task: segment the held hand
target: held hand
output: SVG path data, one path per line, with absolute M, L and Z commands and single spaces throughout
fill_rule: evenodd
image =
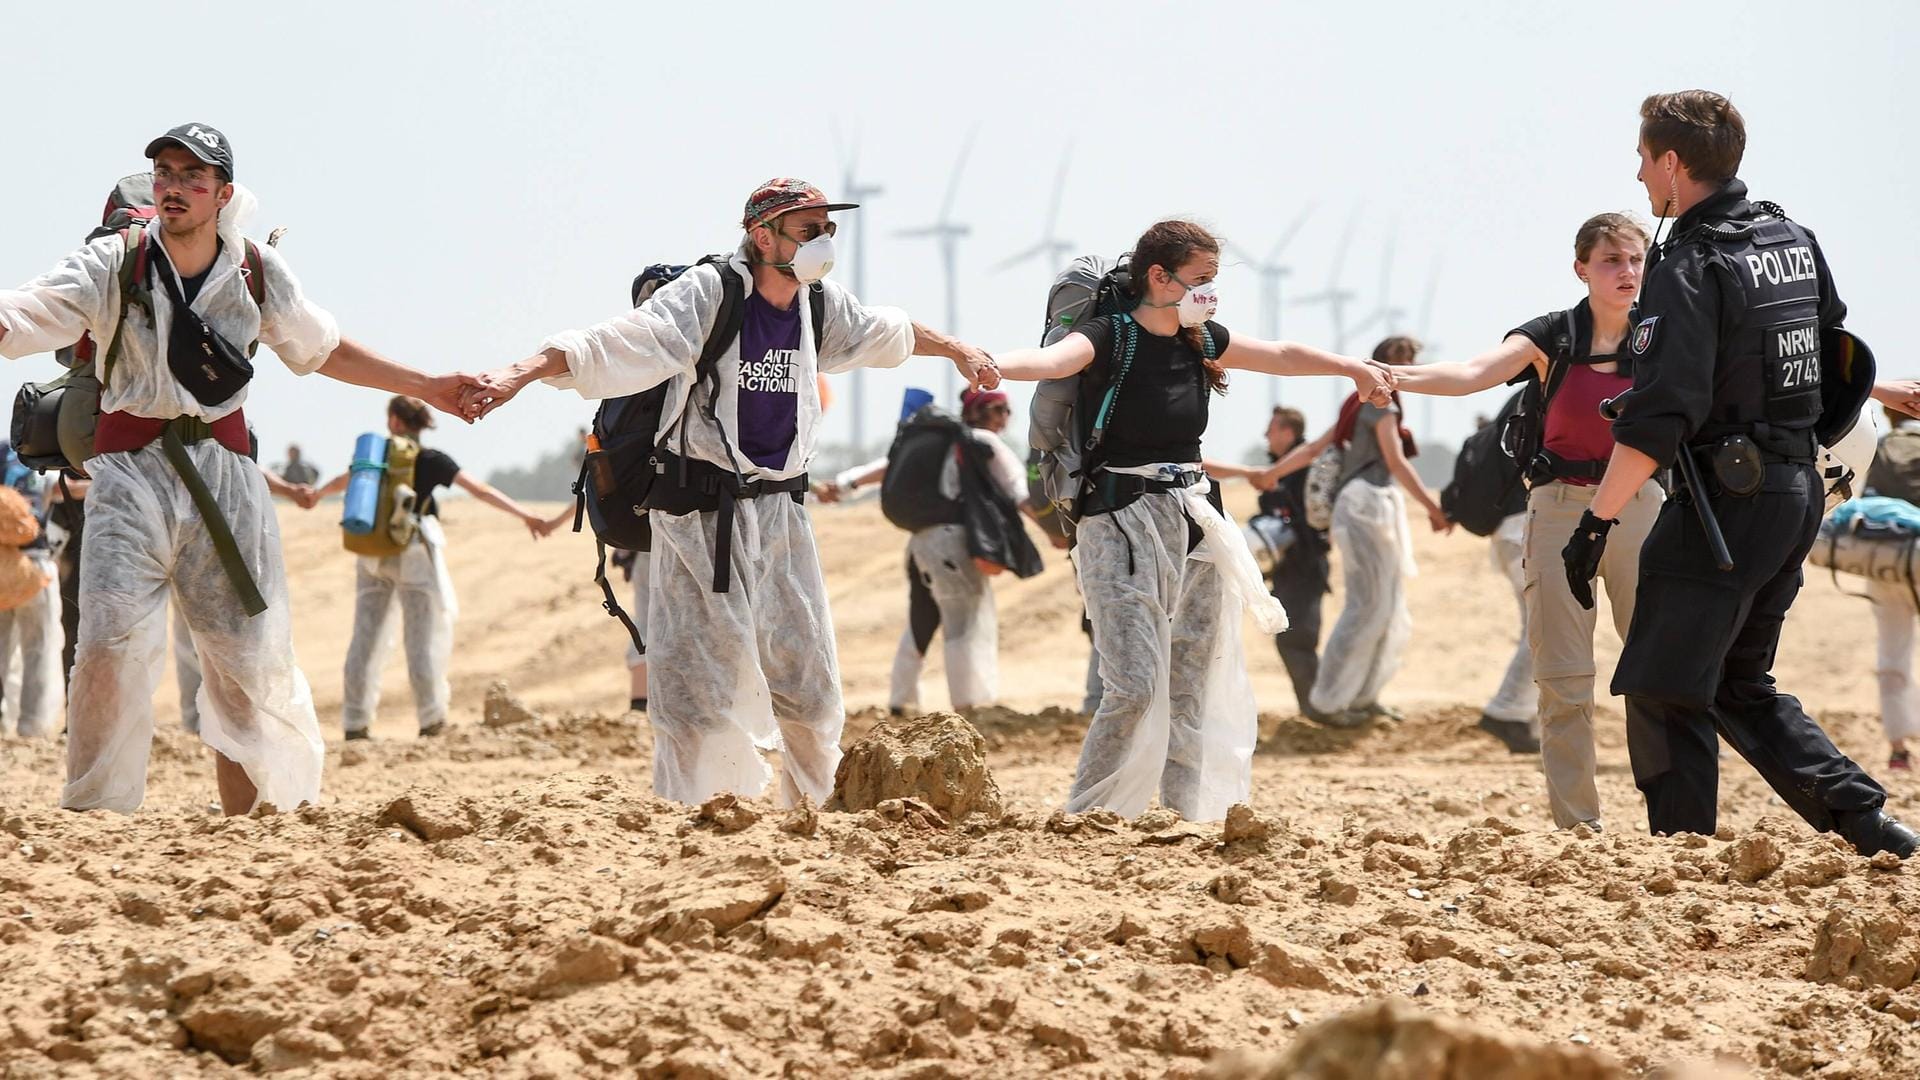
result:
M 1920 418 L 1920 380 L 1891 380 L 1877 383 L 1874 388 L 1872 396 L 1883 404 L 1909 416 Z
M 466 387 L 461 405 L 469 422 L 483 418 L 512 399 L 523 386 L 514 367 L 510 366 L 474 376 L 472 384 Z
M 1589 510 L 1582 515 L 1574 533 L 1562 552 L 1567 578 L 1572 595 L 1587 611 L 1594 608 L 1592 582 L 1598 571 L 1605 548 L 1607 533 L 1616 522 L 1598 518 Z
M 1396 384 L 1394 371 L 1386 365 L 1368 360 L 1360 362 L 1360 367 L 1351 373 L 1357 392 L 1362 399 L 1378 407 L 1384 407 L 1391 402 L 1391 394 Z
M 305 510 L 310 510 L 319 502 L 317 494 L 311 486 L 307 484 L 295 485 L 291 496 L 292 500 L 296 505 Z
M 812 492 L 816 499 L 825 504 L 831 504 L 839 502 L 841 498 L 841 493 L 837 484 L 831 481 L 822 481 L 812 484 Z
M 1453 531 L 1455 524 L 1446 514 L 1442 508 L 1436 505 L 1430 508 L 1427 512 L 1430 526 L 1434 532 L 1449 534 Z
M 483 385 L 479 376 L 463 372 L 455 372 L 431 377 L 423 399 L 432 407 L 469 423 L 476 417 L 467 407 L 471 398 Z
M 960 345 L 960 355 L 954 358 L 956 368 L 974 390 L 992 390 L 999 386 L 1001 378 L 998 368 L 992 357 L 983 350 L 971 345 Z
M 528 527 L 531 537 L 536 541 L 545 538 L 553 529 L 553 524 L 532 514 L 525 514 L 522 519 L 524 524 Z

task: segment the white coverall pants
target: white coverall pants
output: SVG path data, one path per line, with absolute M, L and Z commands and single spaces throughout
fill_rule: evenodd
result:
M 1912 675 L 1916 622 L 1916 611 L 1912 592 L 1906 584 L 1868 579 L 1868 593 L 1873 602 L 1877 631 L 1877 653 L 1875 671 L 1879 687 L 1883 730 L 1888 741 L 1920 739 L 1920 691 L 1916 690 Z
M 712 592 L 718 513 L 651 514 L 653 530 L 649 616 L 649 718 L 654 740 L 654 787 L 657 795 L 693 805 L 724 791 L 750 797 L 762 795 L 773 773 L 761 749 L 779 749 L 783 766 L 777 800 L 790 806 L 803 794 L 820 804 L 830 797 L 839 760 L 844 711 L 833 629 L 822 570 L 806 510 L 786 493 L 770 493 L 737 502 L 733 524 L 730 590 Z
M 964 525 L 951 524 L 931 527 L 912 534 L 907 546 L 912 570 L 936 606 L 951 708 L 962 709 L 993 704 L 998 698 L 997 657 L 997 613 L 991 583 L 973 562 Z M 917 711 L 919 700 L 919 680 L 925 659 L 926 631 L 910 609 L 909 624 L 901 636 L 892 667 L 889 707 Z
M 431 730 L 446 722 L 451 694 L 448 673 L 457 603 L 446 565 L 444 532 L 436 516 L 422 516 L 415 540 L 397 556 L 362 556 L 357 559 L 355 621 L 344 669 L 343 724 L 346 731 L 366 731 L 378 709 L 381 692 L 381 670 L 391 646 L 394 608 L 397 597 L 408 671 L 420 730 Z
M 17 735 L 27 738 L 44 737 L 58 731 L 64 700 L 62 653 L 64 641 L 61 618 L 62 610 L 57 571 L 52 555 L 42 548 L 25 551 L 35 567 L 49 576 L 49 584 L 21 606 L 0 612 L 0 658 L 9 658 L 17 645 L 21 660 L 18 690 L 10 685 L 5 710 L 14 715 Z
M 1333 547 L 1341 557 L 1345 603 L 1323 649 L 1321 664 L 1310 699 L 1314 708 L 1327 715 L 1377 704 L 1379 694 L 1399 668 L 1412 633 L 1412 619 L 1406 603 L 1406 580 L 1416 573 L 1406 524 L 1404 498 L 1398 488 L 1356 479 L 1347 483 L 1336 496 L 1330 532 Z
M 1073 559 L 1092 624 L 1103 690 L 1084 743 L 1066 808 L 1074 814 L 1102 806 L 1130 818 L 1143 812 L 1157 791 L 1163 804 L 1192 821 L 1216 820 L 1250 792 L 1251 757 L 1257 737 L 1257 714 L 1240 640 L 1240 601 L 1232 597 L 1206 542 L 1189 554 L 1189 519 L 1179 492 L 1149 492 L 1118 511 L 1083 518 Z
M 105 454 L 88 461 L 92 477 L 81 579 L 82 604 L 69 710 L 68 775 L 61 802 L 66 808 L 132 811 L 142 803 L 153 728 L 152 702 L 167 644 L 166 606 L 170 589 L 204 660 L 204 681 L 198 696 L 202 740 L 244 770 L 263 801 L 286 810 L 318 799 L 324 751 L 307 681 L 297 666 L 292 642 L 290 606 L 277 521 L 263 475 L 253 462 L 210 439 L 186 447 L 221 510 L 268 607 L 259 616 L 247 616 L 189 494 L 157 442 L 138 451 Z

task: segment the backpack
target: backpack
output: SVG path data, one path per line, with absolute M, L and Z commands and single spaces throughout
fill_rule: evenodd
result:
M 1342 404 L 1333 431 L 1333 440 L 1310 464 L 1305 484 L 1305 515 L 1309 527 L 1323 532 L 1331 528 L 1334 505 L 1340 491 L 1352 477 L 1344 477 L 1346 453 L 1357 433 L 1360 412 L 1364 404 L 1357 392 L 1349 395 Z M 1403 420 L 1398 427 L 1404 454 L 1410 460 L 1418 456 L 1418 446 Z M 1393 395 L 1394 406 L 1400 406 L 1398 392 Z
M 1069 535 L 1078 513 L 1079 498 L 1099 460 L 1099 444 L 1125 369 L 1113 373 L 1095 417 L 1078 408 L 1082 394 L 1081 373 L 1038 382 L 1030 404 L 1030 446 L 1039 452 L 1038 482 Z M 1130 291 L 1129 253 L 1112 261 L 1096 255 L 1081 255 L 1057 275 L 1049 291 L 1041 346 L 1054 344 L 1087 319 L 1124 314 L 1136 305 Z
M 1521 463 L 1507 453 L 1500 440 L 1507 423 L 1521 408 L 1528 394 L 1525 387 L 1510 396 L 1492 422 L 1485 425 L 1467 438 L 1454 462 L 1453 477 L 1440 494 L 1441 505 L 1448 518 L 1476 536 L 1491 536 L 1509 516 L 1525 511 L 1527 491 Z
M 1563 311 L 1561 325 L 1555 335 L 1545 380 L 1529 379 L 1522 387 L 1517 404 L 1510 401 L 1494 424 L 1498 429 L 1498 444 L 1515 463 L 1524 483 L 1531 477 L 1535 462 L 1544 447 L 1547 409 L 1573 364 L 1577 338 L 1574 308 Z
M 421 448 L 413 438 L 390 435 L 380 481 L 379 493 L 372 529 L 364 534 L 342 529 L 343 548 L 357 555 L 383 557 L 401 554 L 414 539 L 419 525 L 416 467 Z
M 577 501 L 572 531 L 578 532 L 589 521 L 595 536 L 599 560 L 594 579 L 604 593 L 603 607 L 623 624 L 643 655 L 646 648 L 636 627 L 618 603 L 606 573 L 608 547 L 646 553 L 651 550 L 652 533 L 647 517 L 649 495 L 664 465 L 658 458 L 671 441 L 672 431 L 661 431 L 670 380 L 636 394 L 602 400 L 595 413 L 579 475 L 572 489 Z M 721 303 L 695 366 L 693 379 L 679 417 L 684 464 L 685 430 L 696 410 L 718 428 L 716 409 L 720 389 L 716 376 L 717 363 L 738 336 L 744 317 L 745 286 L 725 253 L 705 256 L 692 265 L 656 264 L 646 267 L 632 282 L 629 299 L 636 308 L 662 287 L 697 267 L 714 266 L 723 283 Z M 818 284 L 803 288 L 809 305 L 816 356 L 822 346 L 825 317 L 825 294 Z M 703 404 L 699 399 L 702 385 L 710 387 Z
M 1920 503 L 1920 431 L 1896 429 L 1882 439 L 1866 478 L 1865 486 L 1868 492 L 1874 495 L 1904 500 L 1910 503 Z
M 92 456 L 102 387 L 111 377 L 122 342 L 117 330 L 110 342 L 100 374 L 95 376 L 97 345 L 89 333 L 55 355 L 67 372 L 50 382 L 25 384 L 17 391 L 11 422 L 11 441 L 22 464 L 37 471 L 65 469 L 84 475 L 83 463 Z M 152 173 L 137 173 L 122 178 L 107 197 L 100 225 L 89 232 L 84 243 L 117 233 L 121 235 L 126 253 L 118 273 L 123 317 L 135 306 L 151 311 L 151 287 L 146 235 L 157 212 L 152 202 Z M 265 275 L 259 249 L 249 239 L 243 256 L 245 281 L 257 307 L 265 303 Z
M 936 406 L 928 405 L 901 422 L 887 454 L 887 466 L 880 488 L 881 513 L 895 526 L 911 533 L 939 525 L 960 523 L 964 518 L 961 499 L 947 497 L 941 491 L 941 480 L 948 461 L 966 453 L 968 436 L 961 420 Z

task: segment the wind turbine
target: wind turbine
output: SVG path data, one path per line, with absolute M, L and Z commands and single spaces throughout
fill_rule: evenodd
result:
M 865 368 L 856 368 L 851 374 L 851 400 L 849 406 L 851 417 L 851 439 L 856 460 L 864 458 L 866 447 Z M 862 184 L 857 179 L 858 142 L 843 158 L 840 196 L 847 201 L 864 204 L 884 192 L 878 184 Z M 866 246 L 866 228 L 864 224 L 855 224 L 853 231 L 853 248 L 854 258 L 851 283 L 854 295 L 864 301 L 868 299 L 865 292 Z
M 1056 272 L 1063 268 L 1067 259 L 1077 247 L 1073 242 L 1059 238 L 1055 233 L 1071 152 L 1070 144 L 1060 163 L 1041 239 L 1034 245 L 1003 260 L 992 268 L 993 272 L 999 273 L 1037 257 L 1041 258 L 1049 269 Z
M 1391 302 L 1391 276 L 1396 238 L 1394 232 L 1389 232 L 1383 254 L 1379 295 L 1376 307 L 1363 319 L 1351 329 L 1351 333 L 1363 334 L 1377 326 L 1385 334 L 1391 335 L 1403 329 L 1407 311 Z
M 1436 360 L 1442 347 L 1439 343 L 1431 341 L 1428 336 L 1431 325 L 1437 292 L 1441 280 L 1442 256 L 1435 256 L 1421 310 L 1418 337 L 1423 344 L 1423 351 L 1429 358 L 1428 363 Z M 1423 412 L 1423 424 L 1430 437 L 1435 430 L 1437 401 L 1437 395 L 1423 395 L 1426 399 Z
M 1339 285 L 1341 272 L 1359 222 L 1362 207 L 1356 206 L 1344 231 L 1337 249 L 1326 289 L 1319 293 L 1300 298 L 1297 302 L 1303 305 L 1325 304 L 1328 308 L 1333 334 L 1333 352 L 1347 354 L 1347 331 L 1345 315 L 1347 305 L 1357 299 L 1356 293 Z M 1337 420 L 1339 405 L 1345 400 L 1346 390 L 1336 382 L 1335 415 Z
M 1281 255 L 1308 219 L 1314 208 L 1310 203 L 1290 225 L 1269 251 L 1264 261 L 1257 260 L 1243 249 L 1229 242 L 1227 246 L 1237 259 L 1248 264 L 1259 275 L 1262 336 L 1268 340 L 1278 340 L 1280 335 L 1282 282 L 1292 269 L 1278 261 Z M 1280 380 L 1272 377 L 1268 381 L 1270 406 L 1277 408 L 1280 400 Z
M 957 254 L 959 241 L 970 234 L 970 226 L 953 221 L 951 214 L 961 176 L 974 139 L 974 132 L 970 132 L 958 155 L 938 217 L 929 225 L 896 231 L 896 235 L 905 238 L 931 238 L 938 243 L 944 277 L 946 297 L 946 334 L 957 334 L 959 329 L 957 306 Z M 943 404 L 951 407 L 955 392 L 956 373 L 950 366 L 945 375 Z

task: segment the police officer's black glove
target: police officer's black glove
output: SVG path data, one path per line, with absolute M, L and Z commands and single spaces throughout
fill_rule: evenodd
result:
M 1574 533 L 1562 553 L 1569 586 L 1573 596 L 1586 609 L 1591 610 L 1594 606 L 1592 582 L 1598 571 L 1605 548 L 1607 532 L 1617 522 L 1598 518 L 1590 509 L 1583 513 Z

